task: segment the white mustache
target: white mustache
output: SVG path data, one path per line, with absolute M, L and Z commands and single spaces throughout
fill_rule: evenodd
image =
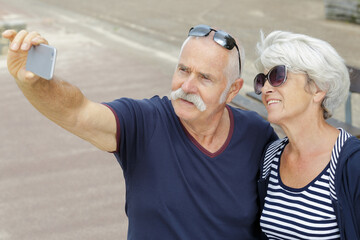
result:
M 192 103 L 198 108 L 198 110 L 202 112 L 206 110 L 206 106 L 204 102 L 201 97 L 195 94 L 188 94 L 183 91 L 182 88 L 180 88 L 176 90 L 171 92 L 170 94 L 170 98 L 174 100 L 179 99 L 183 99 Z

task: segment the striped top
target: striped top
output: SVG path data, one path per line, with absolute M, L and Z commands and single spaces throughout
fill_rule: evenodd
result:
M 347 138 L 352 135 L 340 128 L 340 132 L 336 142 L 333 148 L 330 162 L 318 176 L 305 187 L 298 189 L 288 187 L 283 184 L 279 176 L 279 160 L 285 147 L 288 142 L 288 137 L 273 143 L 267 150 L 264 161 L 263 178 L 270 174 L 268 188 L 263 211 L 261 215 L 260 224 L 262 229 L 266 234 L 269 239 L 340 239 L 340 234 L 335 214 L 332 205 L 330 195 L 336 199 L 336 195 L 334 182 L 336 165 L 341 149 Z

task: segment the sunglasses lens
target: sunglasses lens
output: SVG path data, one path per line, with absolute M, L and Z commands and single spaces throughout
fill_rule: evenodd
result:
M 188 35 L 190 36 L 194 36 L 203 37 L 208 35 L 209 34 L 211 30 L 210 26 L 206 25 L 198 25 L 194 27 L 190 29 L 190 30 Z
M 260 93 L 261 95 L 261 90 L 264 85 L 266 80 L 266 76 L 262 73 L 261 73 L 257 75 L 254 80 L 254 89 L 255 93 L 259 95 Z
M 229 50 L 233 49 L 233 48 L 235 45 L 235 41 L 228 33 L 218 30 L 220 31 L 215 32 L 214 39 L 218 44 L 224 47 Z
M 276 66 L 276 67 L 272 69 L 268 77 L 270 83 L 273 87 L 277 87 L 284 83 L 284 82 L 286 78 L 286 67 L 283 65 L 279 65 L 281 66 Z

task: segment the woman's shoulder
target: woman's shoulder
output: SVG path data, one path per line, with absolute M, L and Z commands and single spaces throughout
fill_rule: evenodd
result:
M 287 137 L 283 137 L 285 138 L 278 139 L 270 143 L 267 149 L 267 152 L 272 151 L 273 151 L 277 150 L 281 148 L 288 143 L 288 139 Z
M 279 139 L 272 142 L 268 145 L 264 153 L 263 158 L 263 159 L 260 170 L 261 176 L 261 178 L 266 178 L 269 176 L 271 163 L 272 163 L 275 157 L 281 152 L 284 147 L 288 142 L 288 138 L 286 136 L 285 138 Z

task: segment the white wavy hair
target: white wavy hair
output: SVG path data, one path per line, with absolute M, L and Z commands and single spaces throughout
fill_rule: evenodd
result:
M 257 44 L 257 50 L 258 58 L 254 63 L 259 72 L 263 72 L 277 65 L 288 65 L 288 71 L 295 73 L 306 73 L 309 79 L 315 83 L 319 89 L 326 92 L 325 98 L 322 103 L 323 115 L 325 119 L 330 118 L 334 110 L 338 107 L 346 100 L 349 90 L 350 83 L 348 70 L 342 58 L 330 44 L 322 40 L 311 37 L 306 35 L 293 33 L 284 31 L 274 31 L 265 37 L 261 30 L 261 39 Z

